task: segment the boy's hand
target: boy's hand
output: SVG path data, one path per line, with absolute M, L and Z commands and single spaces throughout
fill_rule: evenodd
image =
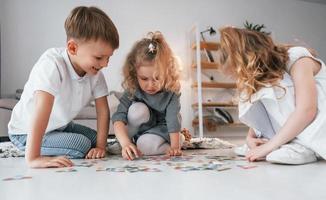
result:
M 32 168 L 55 168 L 68 167 L 72 167 L 73 165 L 72 161 L 67 158 L 63 156 L 58 156 L 60 157 L 40 157 L 30 161 L 28 161 L 28 165 Z
M 106 154 L 105 148 L 101 148 L 98 147 L 94 148 L 90 149 L 90 150 L 86 156 L 85 158 L 88 159 L 93 159 L 104 158 L 105 156 L 105 152 Z
M 142 156 L 142 152 L 137 148 L 135 144 L 131 143 L 129 143 L 125 145 L 122 148 L 122 157 L 127 160 L 133 160 L 134 158 L 138 158 Z
M 182 154 L 182 152 L 180 148 L 178 147 L 172 147 L 168 148 L 168 149 L 166 153 L 167 155 L 172 156 L 181 156 Z

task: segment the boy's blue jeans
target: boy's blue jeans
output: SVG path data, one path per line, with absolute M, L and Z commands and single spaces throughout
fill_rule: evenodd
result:
M 47 133 L 43 136 L 41 148 L 41 155 L 48 156 L 56 156 L 63 155 L 69 158 L 84 158 L 88 152 L 91 148 L 96 146 L 96 136 L 97 132 L 91 128 L 78 124 L 71 122 L 65 128 L 52 131 L 52 132 Z M 19 149 L 25 151 L 26 146 L 27 134 L 21 134 L 9 133 L 9 137 L 13 144 Z

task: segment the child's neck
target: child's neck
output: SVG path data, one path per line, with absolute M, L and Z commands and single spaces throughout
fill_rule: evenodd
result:
M 86 72 L 81 69 L 75 61 L 74 63 L 74 56 L 72 55 L 68 52 L 68 57 L 72 66 L 74 70 L 77 74 L 78 76 L 83 77 L 85 76 Z

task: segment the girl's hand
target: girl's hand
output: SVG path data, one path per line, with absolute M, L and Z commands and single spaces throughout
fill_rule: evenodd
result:
M 266 155 L 268 155 L 273 149 L 268 142 L 259 146 L 257 146 L 249 150 L 246 155 L 246 159 L 251 162 L 256 161 L 265 160 Z
M 90 150 L 86 156 L 85 158 L 88 159 L 93 159 L 104 158 L 106 153 L 106 150 L 102 148 L 97 147 L 95 148 L 90 149 Z
M 28 165 L 33 168 L 55 168 L 68 167 L 72 167 L 73 165 L 72 161 L 67 158 L 63 156 L 58 156 L 60 157 L 40 157 L 33 160 L 28 161 Z
M 137 148 L 135 144 L 131 143 L 128 143 L 128 144 L 122 147 L 122 157 L 127 160 L 133 160 L 134 158 L 138 158 L 142 156 L 142 152 Z
M 182 152 L 180 148 L 178 147 L 174 147 L 176 148 L 172 147 L 171 147 L 167 150 L 166 154 L 170 156 L 181 156 L 182 154 Z
M 247 144 L 250 150 L 251 149 L 255 148 L 257 147 L 268 142 L 268 139 L 262 138 L 264 139 L 260 138 L 252 137 L 248 136 L 247 139 Z

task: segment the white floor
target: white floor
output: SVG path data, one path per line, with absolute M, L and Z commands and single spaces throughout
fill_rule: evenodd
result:
M 224 171 L 193 171 L 183 172 L 168 165 L 166 161 L 162 162 L 158 165 L 154 165 L 155 162 L 141 160 L 135 161 L 125 161 L 111 155 L 107 161 L 98 161 L 93 167 L 74 167 L 78 172 L 62 173 L 55 172 L 59 169 L 30 169 L 26 167 L 23 158 L 6 158 L 0 159 L 0 200 L 6 200 L 10 199 L 19 200 L 75 199 L 82 200 L 99 200 L 103 199 L 108 200 L 130 199 L 137 200 L 196 200 L 219 199 L 224 200 L 228 199 L 271 200 L 279 199 L 292 200 L 326 200 L 325 188 L 326 184 L 326 161 L 321 161 L 316 163 L 298 166 L 277 165 L 264 162 L 252 163 L 257 168 L 243 169 L 236 165 L 241 164 L 249 164 L 242 160 L 221 162 L 228 162 L 231 169 Z M 122 172 L 97 171 L 95 169 L 122 166 L 126 164 L 148 165 L 159 168 L 163 172 L 138 172 L 134 173 Z M 187 162 L 189 164 L 198 164 L 205 161 L 206 155 L 201 154 L 205 152 L 213 155 L 232 155 L 230 150 L 195 151 L 195 163 Z M 31 179 L 7 181 L 2 180 L 17 175 L 31 176 Z M 185 155 L 193 155 L 194 151 L 185 151 Z M 85 160 L 73 160 L 78 164 Z

